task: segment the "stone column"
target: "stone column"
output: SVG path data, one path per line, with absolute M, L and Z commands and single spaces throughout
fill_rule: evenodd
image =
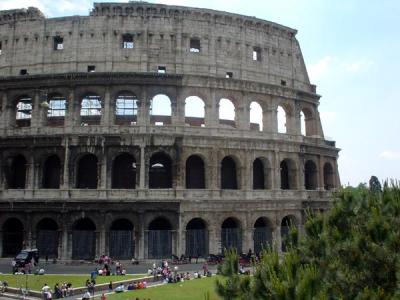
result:
M 106 86 L 105 90 L 104 97 L 102 105 L 102 110 L 101 122 L 101 126 L 105 127 L 110 125 L 111 104 L 110 94 L 110 90 L 108 86 Z
M 99 165 L 99 169 L 101 173 L 100 177 L 100 181 L 98 185 L 100 189 L 106 189 L 107 183 L 107 156 L 104 152 L 101 158 L 101 162 Z
M 272 165 L 272 169 L 274 174 L 273 176 L 272 189 L 281 189 L 281 176 L 280 163 L 280 159 L 278 150 L 275 150 L 274 153 Z
M 75 89 L 71 88 L 68 93 L 66 106 L 66 113 L 64 123 L 64 127 L 67 132 L 72 132 L 72 128 L 76 123 L 74 117 L 75 117 L 74 112 L 74 90 Z
M 209 253 L 211 253 L 215 254 L 219 253 L 221 249 L 220 231 L 216 226 L 212 226 L 214 227 L 209 228 Z
M 274 228 L 273 229 L 273 245 L 275 249 L 276 250 L 277 250 L 280 255 L 282 252 L 282 245 L 281 232 L 281 228 L 280 224 L 276 224 Z
M 238 129 L 247 130 L 251 129 L 250 128 L 250 109 L 249 104 L 247 101 L 247 99 L 245 99 L 244 103 L 241 103 L 241 104 L 237 111 L 236 116 L 237 122 L 238 120 L 237 126 Z
M 63 222 L 62 227 L 62 240 L 61 253 L 58 255 L 61 255 L 61 259 L 63 260 L 67 260 L 70 256 L 68 255 L 69 253 L 68 244 L 68 240 L 69 234 L 68 227 L 66 223 L 67 222 Z
M 38 90 L 36 90 L 32 101 L 32 111 L 31 118 L 30 123 L 31 121 L 30 127 L 35 128 L 35 127 L 39 127 L 40 121 L 40 108 L 41 110 L 40 101 L 40 91 Z
M 297 177 L 297 189 L 300 190 L 305 190 L 305 182 L 304 163 L 304 158 L 301 156 L 299 156 L 297 160 L 297 175 L 299 175 L 295 177 Z
M 140 148 L 140 173 L 139 188 L 141 189 L 145 189 L 145 180 L 146 174 L 145 169 L 146 171 L 145 156 L 145 145 L 141 145 Z
M 253 252 L 254 248 L 254 239 L 253 241 L 254 235 L 253 228 L 250 228 L 248 225 L 243 231 L 243 235 L 242 240 L 243 238 L 242 252 L 247 253 L 249 249 L 252 249 Z
M 32 189 L 34 188 L 35 176 L 35 172 L 34 168 L 35 164 L 34 165 L 34 160 L 33 156 L 32 156 L 28 158 L 26 170 L 26 183 L 25 188 L 28 189 Z
M 215 91 L 214 89 L 211 89 L 209 95 L 209 99 L 210 100 L 205 103 L 205 126 L 208 127 L 217 127 L 219 123 L 218 116 L 218 106 Z
M 8 113 L 7 109 L 8 103 L 7 104 L 8 98 L 6 92 L 3 92 L 1 95 L 1 104 L 0 125 L 0 129 L 4 129 L 8 127 L 7 124 L 7 113 Z
M 63 178 L 62 189 L 68 189 L 70 188 L 69 181 L 69 157 L 70 153 L 69 144 L 69 138 L 70 137 L 66 136 L 64 138 L 64 151 Z
M 322 191 L 324 190 L 324 178 L 323 163 L 323 159 L 322 155 L 320 155 L 318 161 L 318 189 Z

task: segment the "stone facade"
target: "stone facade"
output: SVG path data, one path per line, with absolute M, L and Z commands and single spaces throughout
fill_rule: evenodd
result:
M 173 254 L 202 255 L 221 252 L 223 247 L 232 246 L 244 251 L 258 249 L 261 243 L 272 243 L 279 249 L 288 224 L 292 222 L 301 229 L 304 222 L 304 209 L 327 210 L 333 189 L 340 185 L 337 164 L 338 150 L 333 142 L 324 139 L 318 110 L 319 96 L 308 78 L 295 30 L 260 19 L 211 10 L 136 2 L 124 3 L 96 3 L 90 15 L 47 19 L 38 9 L 0 11 L 0 163 L 0 256 L 12 255 L 23 246 L 45 248 L 41 252 L 62 259 L 90 259 L 105 253 L 121 258 L 156 258 Z M 185 103 L 190 96 L 198 96 L 204 104 L 204 117 L 185 116 Z M 170 101 L 170 115 L 154 115 L 154 99 L 161 94 Z M 220 99 L 229 99 L 235 108 L 232 121 L 219 118 Z M 250 105 L 255 102 L 262 108 L 262 124 L 250 123 Z M 278 132 L 278 106 L 286 112 L 286 133 Z M 301 132 L 301 112 L 304 116 L 305 134 Z

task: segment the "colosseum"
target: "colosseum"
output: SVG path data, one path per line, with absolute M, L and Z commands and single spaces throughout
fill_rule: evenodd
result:
M 329 208 L 332 193 L 340 184 L 337 162 L 339 149 L 324 137 L 318 110 L 320 97 L 309 79 L 295 30 L 269 21 L 221 11 L 132 1 L 128 3 L 95 3 L 89 15 L 48 18 L 36 8 L 0 11 L 0 212 L 0 257 L 14 256 L 22 247 L 39 248 L 41 255 L 65 260 L 91 260 L 104 253 L 119 259 L 153 259 L 175 255 L 202 256 L 230 247 L 246 252 L 250 249 L 256 252 L 268 242 L 282 252 L 289 222 L 295 224 L 302 233 L 306 209 L 323 211 Z

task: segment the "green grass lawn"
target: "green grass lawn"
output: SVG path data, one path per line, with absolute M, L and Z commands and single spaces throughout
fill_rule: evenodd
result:
M 22 287 L 25 288 L 26 280 L 28 278 L 28 289 L 33 290 L 40 291 L 45 282 L 53 289 L 54 285 L 58 282 L 60 285 L 64 282 L 68 282 L 72 283 L 72 288 L 83 287 L 87 279 L 91 279 L 89 275 L 63 275 L 59 274 L 55 275 L 24 275 L 0 274 L 0 281 L 6 280 L 10 287 L 14 287 L 18 288 Z M 146 275 L 141 274 L 137 275 L 113 276 L 98 276 L 96 279 L 96 284 L 106 283 L 119 281 L 131 279 L 144 277 Z
M 141 290 L 137 290 L 116 294 L 107 295 L 107 300 L 135 300 L 136 298 L 148 300 L 205 300 L 205 295 L 208 291 L 211 300 L 222 300 L 215 292 L 215 280 L 220 276 L 214 276 L 200 279 L 195 279 L 181 283 L 167 284 L 161 286 L 153 287 Z

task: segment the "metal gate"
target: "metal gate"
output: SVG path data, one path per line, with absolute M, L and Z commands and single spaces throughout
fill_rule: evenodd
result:
M 9 232 L 3 231 L 3 257 L 13 257 L 19 253 L 22 248 L 23 234 L 22 232 Z
M 238 228 L 222 228 L 221 235 L 221 240 L 222 252 L 225 249 L 235 248 L 239 254 L 242 252 L 241 237 L 240 229 Z
M 134 241 L 132 237 L 132 230 L 110 230 L 109 241 L 110 257 L 117 259 L 130 259 L 134 257 Z
M 208 253 L 208 231 L 205 229 L 192 229 L 186 231 L 186 256 L 201 256 L 205 257 Z
M 148 258 L 170 258 L 172 255 L 172 235 L 170 230 L 148 230 Z
M 58 245 L 59 235 L 57 230 L 39 230 L 37 233 L 37 240 L 36 244 L 40 254 L 43 257 L 53 258 L 57 258 L 58 256 Z
M 272 245 L 272 231 L 270 227 L 258 227 L 254 229 L 254 238 L 253 236 L 254 242 L 254 252 L 258 254 L 262 249 Z
M 72 259 L 80 259 L 93 260 L 95 257 L 96 238 L 96 234 L 94 231 L 80 230 L 74 230 L 72 234 Z

